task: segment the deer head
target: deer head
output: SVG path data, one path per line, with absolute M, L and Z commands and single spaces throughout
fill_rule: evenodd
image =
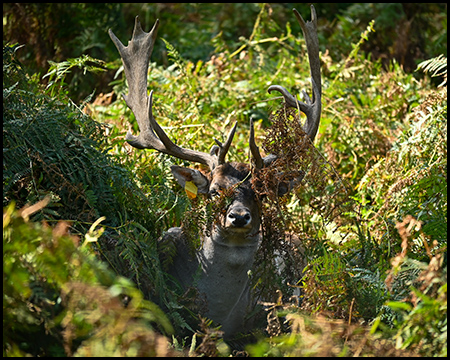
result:
M 138 149 L 152 149 L 186 161 L 203 164 L 209 167 L 209 173 L 205 174 L 195 169 L 173 166 L 171 170 L 175 178 L 181 186 L 185 187 L 188 182 L 195 185 L 198 192 L 213 197 L 222 191 L 233 187 L 233 196 L 221 219 L 201 235 L 203 246 L 201 250 L 196 253 L 195 258 L 190 257 L 186 248 L 182 230 L 178 228 L 170 228 L 164 237 L 174 239 L 177 245 L 178 253 L 173 264 L 171 272 L 185 287 L 192 286 L 194 272 L 201 266 L 202 274 L 196 282 L 199 291 L 205 295 L 208 309 L 205 315 L 221 324 L 227 338 L 244 329 L 244 319 L 252 305 L 248 275 L 253 263 L 254 256 L 261 240 L 260 231 L 261 217 L 257 199 L 250 182 L 251 166 L 257 171 L 268 165 L 277 158 L 277 153 L 262 157 L 255 142 L 253 123 L 250 121 L 249 147 L 252 155 L 252 164 L 226 162 L 225 159 L 237 127 L 236 121 L 224 144 L 215 138 L 215 144 L 208 153 L 188 149 L 178 146 L 171 140 L 153 117 L 152 106 L 152 91 L 147 95 L 147 75 L 149 62 L 159 25 L 158 19 L 149 33 L 143 31 L 137 16 L 132 38 L 127 47 L 109 29 L 109 35 L 116 46 L 122 59 L 129 92 L 124 98 L 127 104 L 133 112 L 139 125 L 140 134 L 135 136 L 128 132 L 126 138 L 129 144 Z M 313 96 L 312 101 L 304 91 L 305 102 L 299 101 L 280 85 L 271 85 L 268 92 L 277 91 L 283 95 L 287 106 L 300 109 L 308 117 L 303 128 L 313 142 L 317 132 L 320 119 L 321 105 L 321 83 L 317 29 L 317 20 L 315 10 L 311 5 L 312 22 L 305 22 L 299 13 L 293 9 L 304 33 L 308 51 L 312 78 Z

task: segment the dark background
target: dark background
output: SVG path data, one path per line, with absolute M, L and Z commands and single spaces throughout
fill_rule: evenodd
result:
M 248 38 L 252 32 L 255 20 L 261 8 L 261 4 L 247 3 L 213 4 L 208 3 L 194 4 L 183 3 L 179 4 L 163 3 L 149 4 L 97 3 L 3 3 L 3 42 L 17 43 L 26 45 L 18 52 L 19 60 L 34 73 L 46 74 L 49 67 L 48 60 L 58 62 L 86 54 L 107 62 L 118 61 L 117 52 L 107 33 L 109 27 L 124 42 L 130 39 L 135 16 L 139 14 L 144 30 L 148 31 L 158 17 L 161 22 L 158 37 L 166 39 L 180 52 L 181 56 L 192 61 L 207 60 L 214 51 L 213 39 L 221 33 L 221 38 L 232 51 L 242 44 L 240 37 Z M 352 42 L 356 42 L 371 20 L 375 20 L 375 31 L 363 45 L 362 50 L 371 55 L 374 60 L 381 58 L 386 67 L 394 58 L 408 72 L 414 71 L 418 62 L 443 54 L 447 57 L 447 4 L 427 3 L 332 3 L 321 3 L 316 6 L 319 22 L 319 42 L 324 52 L 327 48 L 331 57 L 337 60 L 348 55 L 352 48 Z M 267 5 L 269 20 L 261 24 L 268 36 L 279 36 L 286 31 L 285 23 L 290 22 L 293 33 L 300 33 L 300 28 L 292 13 L 292 8 L 296 8 L 307 21 L 310 17 L 310 4 L 277 3 Z M 70 91 L 75 100 L 83 98 L 94 88 L 101 93 L 112 79 L 114 72 L 110 71 L 81 81 L 75 71 L 68 80 Z M 159 64 L 168 65 L 164 42 L 158 40 L 151 60 Z

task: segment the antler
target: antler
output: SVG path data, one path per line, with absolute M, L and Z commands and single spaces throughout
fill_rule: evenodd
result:
M 306 92 L 302 91 L 303 96 L 305 103 L 298 100 L 283 87 L 278 85 L 273 85 L 268 88 L 269 93 L 273 91 L 278 91 L 284 96 L 286 105 L 293 108 L 298 108 L 306 114 L 307 118 L 303 128 L 313 142 L 314 140 L 319 126 L 321 111 L 321 95 L 322 91 L 321 86 L 321 78 L 319 50 L 317 31 L 317 17 L 315 9 L 313 5 L 311 5 L 311 21 L 305 22 L 296 9 L 292 9 L 303 31 L 306 43 L 309 60 L 311 76 L 311 80 L 313 91 L 313 97 L 312 101 Z
M 279 85 L 273 85 L 269 87 L 268 92 L 277 91 L 281 93 L 284 97 L 286 106 L 294 108 L 298 108 L 306 114 L 307 118 L 303 128 L 312 141 L 314 141 L 319 126 L 321 111 L 321 76 L 317 28 L 317 17 L 315 9 L 311 4 L 311 21 L 305 22 L 296 9 L 292 9 L 303 31 L 306 43 L 309 60 L 311 76 L 311 81 L 313 89 L 313 99 L 312 101 L 306 92 L 302 91 L 305 103 L 298 100 L 283 87 Z M 277 158 L 277 154 L 271 154 L 263 158 L 261 156 L 258 148 L 255 143 L 254 138 L 253 122 L 251 120 L 250 148 L 254 159 L 255 167 L 259 169 L 270 164 Z
M 138 16 L 135 18 L 135 24 L 132 38 L 126 47 L 122 43 L 114 34 L 110 28 L 109 35 L 117 48 L 121 56 L 129 89 L 129 94 L 122 96 L 129 108 L 133 111 L 139 126 L 140 133 L 137 137 L 132 135 L 128 130 L 126 137 L 127 142 L 134 147 L 141 149 L 153 149 L 190 162 L 195 162 L 207 165 L 212 170 L 217 166 L 224 163 L 226 154 L 229 148 L 236 129 L 237 121 L 232 129 L 224 145 L 215 138 L 217 144 L 212 147 L 209 154 L 203 152 L 182 148 L 173 143 L 154 118 L 152 112 L 152 100 L 153 90 L 147 96 L 147 76 L 150 58 L 156 38 L 159 22 L 157 19 L 152 29 L 149 33 L 143 32 Z

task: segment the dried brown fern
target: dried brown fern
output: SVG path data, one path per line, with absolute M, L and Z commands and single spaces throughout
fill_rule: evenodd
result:
M 254 170 L 252 177 L 253 188 L 261 200 L 263 241 L 257 257 L 254 277 L 260 284 L 260 296 L 266 300 L 275 301 L 277 289 L 290 293 L 293 287 L 301 278 L 305 263 L 305 248 L 308 242 L 318 238 L 317 229 L 309 224 L 312 217 L 317 216 L 322 218 L 324 226 L 332 224 L 335 232 L 340 226 L 349 225 L 356 214 L 354 203 L 349 197 L 348 188 L 331 164 L 318 152 L 303 129 L 296 109 L 283 107 L 270 116 L 272 126 L 266 133 L 263 143 L 263 149 L 268 154 L 276 154 L 276 159 L 270 165 L 260 170 Z M 281 257 L 284 268 L 281 275 L 285 280 L 272 275 L 279 273 L 280 261 Z M 297 198 L 297 205 L 292 207 L 292 197 Z

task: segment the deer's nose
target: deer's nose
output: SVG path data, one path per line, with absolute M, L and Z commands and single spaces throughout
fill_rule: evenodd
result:
M 234 227 L 239 228 L 243 228 L 249 226 L 251 222 L 252 218 L 251 214 L 249 210 L 245 208 L 237 208 L 233 209 L 228 213 L 227 218 L 228 225 Z

